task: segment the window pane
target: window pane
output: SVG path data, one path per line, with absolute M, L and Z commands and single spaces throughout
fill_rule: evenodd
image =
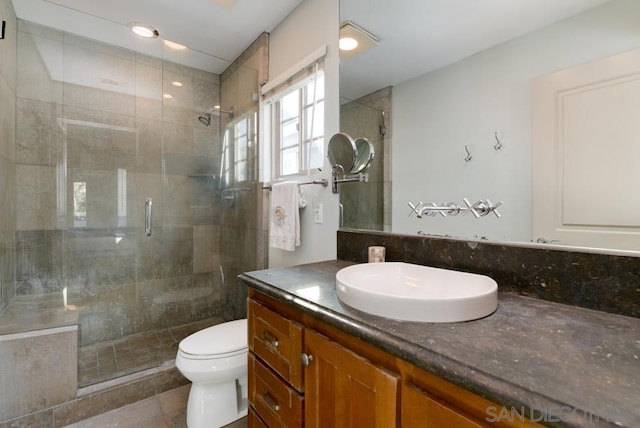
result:
M 274 126 L 273 152 L 277 157 L 276 165 L 279 171 L 276 175 L 284 176 L 297 174 L 306 169 L 323 167 L 324 161 L 324 92 L 324 75 L 320 72 L 316 80 L 310 80 L 300 89 L 290 92 L 275 101 L 273 113 L 270 123 Z M 252 136 L 247 135 L 249 145 Z
M 283 149 L 284 148 L 290 147 L 294 145 L 298 145 L 299 141 L 298 122 L 296 121 L 294 122 L 290 122 L 286 124 L 283 124 L 281 134 L 282 141 L 281 145 Z
M 86 182 L 73 182 L 74 194 L 73 200 L 74 212 L 74 227 L 86 227 L 87 204 L 86 199 L 87 194 L 86 189 Z
M 247 132 L 247 124 L 248 120 L 247 119 L 243 119 L 245 120 L 241 120 L 238 124 L 237 122 L 235 131 L 236 135 L 240 135 L 248 133 Z
M 286 175 L 295 174 L 299 172 L 298 158 L 299 148 L 297 145 L 295 147 L 281 151 L 281 175 Z
M 316 90 L 315 97 L 317 101 L 324 99 L 324 80 L 323 76 L 319 76 L 316 80 L 315 84 L 316 86 Z M 314 99 L 314 81 L 305 86 L 305 103 L 309 104 L 313 103 Z
M 305 108 L 304 114 L 305 126 L 305 141 L 323 136 L 324 128 L 324 102 L 320 102 L 315 106 L 315 110 L 312 106 Z M 312 129 L 312 119 L 313 121 L 313 134 L 311 133 Z
M 298 117 L 299 113 L 299 91 L 295 91 L 282 98 L 280 102 L 281 110 L 281 118 L 282 122 L 292 118 Z
M 310 144 L 309 163 L 308 169 L 314 169 L 323 167 L 324 156 L 324 152 L 323 147 L 324 149 L 323 139 L 317 139 Z M 309 147 L 309 144 L 306 144 L 307 148 Z
M 221 179 L 223 185 L 228 185 L 231 181 L 231 173 L 230 169 L 231 167 L 230 160 L 231 156 L 230 143 L 231 133 L 229 129 L 226 129 L 224 134 L 223 141 L 222 159 L 221 166 L 222 164 Z
M 239 181 L 243 181 L 247 180 L 247 162 L 245 161 L 237 164 L 236 165 L 236 180 Z
M 241 136 L 240 138 L 236 139 L 236 162 L 238 162 L 246 159 L 247 157 L 247 140 L 246 136 Z

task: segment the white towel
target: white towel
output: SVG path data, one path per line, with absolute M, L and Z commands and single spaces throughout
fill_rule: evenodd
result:
M 289 182 L 274 183 L 272 187 L 270 207 L 270 225 L 269 238 L 270 246 L 276 248 L 289 251 L 294 251 L 296 246 L 300 246 L 300 218 L 299 209 L 307 205 L 304 195 L 296 182 L 291 181 Z

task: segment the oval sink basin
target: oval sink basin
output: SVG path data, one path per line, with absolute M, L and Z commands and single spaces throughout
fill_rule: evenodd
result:
M 371 314 L 399 320 L 425 322 L 456 322 L 473 320 L 487 316 L 497 309 L 497 284 L 492 278 L 482 275 L 398 262 L 358 264 L 341 269 L 336 275 L 337 295 L 342 302 L 349 306 Z

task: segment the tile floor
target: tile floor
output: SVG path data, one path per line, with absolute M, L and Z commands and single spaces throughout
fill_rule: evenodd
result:
M 199 330 L 219 323 L 224 320 L 217 318 L 212 318 L 174 327 L 127 336 L 116 340 L 80 347 L 78 359 L 79 370 L 78 375 L 78 385 L 82 387 L 98 383 L 103 381 L 161 365 L 166 361 L 174 359 L 176 355 L 178 344 L 182 339 Z
M 186 409 L 190 385 L 186 385 L 143 400 L 105 413 L 68 426 L 66 428 L 181 428 L 186 428 Z M 225 427 L 226 428 L 247 428 L 247 420 L 244 418 Z

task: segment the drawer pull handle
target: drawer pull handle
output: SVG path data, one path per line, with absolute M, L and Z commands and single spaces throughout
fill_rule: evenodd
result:
M 262 336 L 266 343 L 274 348 L 279 346 L 279 342 L 277 338 L 273 335 L 267 331 L 263 331 L 263 332 Z
M 313 356 L 310 354 L 302 353 L 301 358 L 302 365 L 305 367 L 308 367 L 311 363 L 313 359 Z
M 276 412 L 280 410 L 281 406 L 277 403 L 269 393 L 268 391 L 264 391 L 262 395 L 263 400 L 272 410 L 276 411 Z

